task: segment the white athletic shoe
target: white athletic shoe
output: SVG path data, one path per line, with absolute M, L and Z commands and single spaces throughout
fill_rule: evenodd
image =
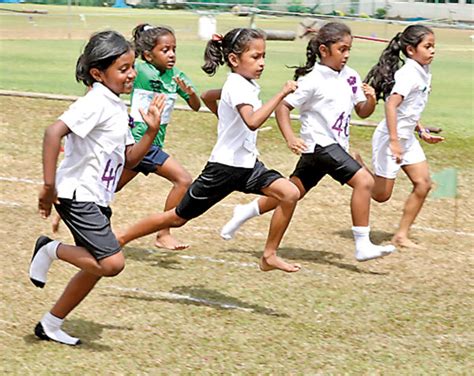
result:
M 41 322 L 38 322 L 34 330 L 35 335 L 40 339 L 49 341 L 49 340 L 68 345 L 75 346 L 81 344 L 80 339 L 75 337 L 70 336 L 62 330 L 58 328 L 54 330 L 46 330 Z
M 52 263 L 58 257 L 54 257 L 56 253 L 56 249 L 48 249 L 51 247 L 57 247 L 58 242 L 51 239 L 45 236 L 40 236 L 37 240 L 34 249 L 33 255 L 30 263 L 29 274 L 30 279 L 33 284 L 42 289 L 45 285 L 48 271 Z
M 392 253 L 397 249 L 392 245 L 387 245 L 383 246 L 371 244 L 360 250 L 356 250 L 355 257 L 357 261 L 361 262 L 383 257 Z

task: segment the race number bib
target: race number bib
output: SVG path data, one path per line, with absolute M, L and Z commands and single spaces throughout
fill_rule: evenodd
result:
M 140 89 L 135 89 L 133 93 L 132 103 L 131 108 L 131 115 L 136 121 L 140 122 L 144 122 L 144 121 L 139 111 L 140 108 L 146 113 L 154 96 L 158 94 L 156 92 Z M 161 116 L 161 124 L 168 124 L 170 120 L 172 111 L 178 94 L 165 94 L 167 98 L 164 109 Z
M 123 159 L 120 153 L 116 152 L 112 152 L 111 154 L 107 156 L 104 160 L 105 161 L 101 167 L 101 172 L 99 176 L 99 185 L 101 189 L 102 193 L 102 197 L 106 203 L 112 200 L 114 194 L 123 169 Z

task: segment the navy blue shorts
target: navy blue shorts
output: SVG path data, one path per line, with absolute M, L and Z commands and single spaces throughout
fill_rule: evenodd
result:
M 263 194 L 262 189 L 267 187 L 276 180 L 283 177 L 280 173 L 274 170 L 267 169 L 262 162 L 257 160 L 254 168 L 245 168 L 230 166 L 218 163 L 208 162 L 201 173 L 188 189 L 185 195 L 176 208 L 176 214 L 182 218 L 189 220 L 199 216 L 234 191 L 239 191 L 244 193 Z
M 73 235 L 76 245 L 86 248 L 92 254 L 97 261 L 112 255 L 122 250 L 111 228 L 110 220 L 112 213 L 111 207 L 103 207 L 91 202 L 79 202 L 69 199 L 59 198 L 59 204 L 55 204 L 55 208 L 58 213 Z
M 150 173 L 154 173 L 158 167 L 163 165 L 165 161 L 169 158 L 169 154 L 165 152 L 158 146 L 152 145 L 150 149 L 142 160 L 133 170 L 133 171 L 142 173 L 146 175 Z
M 334 179 L 340 182 L 342 185 L 348 182 L 362 166 L 338 144 L 332 144 L 325 147 L 316 145 L 313 153 L 302 154 L 293 172 L 290 177 L 295 176 L 299 178 L 307 192 L 312 188 L 317 185 L 324 176 L 328 174 Z

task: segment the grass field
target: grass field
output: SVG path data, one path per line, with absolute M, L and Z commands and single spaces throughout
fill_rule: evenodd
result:
M 402 250 L 384 259 L 360 264 L 354 260 L 349 205 L 351 190 L 326 177 L 298 206 L 279 253 L 283 258 L 302 264 L 303 270 L 294 274 L 258 272 L 257 265 L 265 240 L 270 216 L 259 217 L 246 224 L 233 242 L 223 242 L 217 233 L 236 205 L 253 198 L 236 192 L 201 216 L 173 233 L 192 247 L 184 252 L 167 252 L 154 249 L 152 236 L 137 240 L 125 248 L 127 268 L 117 277 L 102 280 L 86 300 L 67 318 L 65 330 L 84 341 L 77 349 L 39 341 L 33 335 L 34 326 L 44 312 L 51 307 L 76 269 L 59 261 L 52 266 L 45 289 L 36 289 L 29 281 L 27 271 L 34 241 L 40 233 L 51 235 L 49 221 L 42 221 L 37 214 L 37 195 L 41 178 L 41 143 L 43 131 L 70 104 L 63 101 L 0 97 L 0 199 L 2 258 L 0 265 L 0 374 L 29 375 L 69 374 L 73 375 L 232 374 L 312 375 L 316 374 L 469 375 L 474 367 L 473 299 L 474 185 L 472 106 L 472 47 L 455 32 L 440 29 L 439 55 L 433 67 L 436 89 L 425 112 L 427 120 L 443 127 L 447 142 L 435 146 L 423 145 L 433 173 L 452 166 L 459 170 L 458 200 L 428 198 L 413 230 L 413 238 L 427 250 Z M 63 39 L 64 16 L 57 15 L 57 25 L 21 25 L 0 13 L 1 49 L 0 88 L 80 95 L 83 89 L 73 83 L 73 66 L 79 50 L 90 31 L 104 27 L 98 16 L 86 15 L 88 26 L 80 34 L 75 27 L 71 40 Z M 200 172 L 215 141 L 216 119 L 208 113 L 174 112 L 166 147 L 195 177 Z M 139 176 L 117 195 L 113 205 L 113 226 L 118 229 L 162 208 L 170 186 L 163 178 Z M 373 240 L 377 243 L 389 242 L 398 222 L 411 183 L 401 175 L 390 203 L 372 205 L 371 223 Z M 195 28 L 184 13 L 171 23 L 179 33 L 180 52 L 190 57 L 178 59 L 186 72 L 193 70 L 199 87 L 215 87 L 224 74 L 210 80 L 199 75 L 195 65 L 204 44 L 194 39 Z M 259 146 L 263 162 L 287 175 L 292 171 L 297 158 L 288 151 L 273 120 L 268 121 L 271 130 L 260 133 Z M 277 88 L 274 77 L 284 79 L 280 63 L 303 55 L 304 43 L 269 43 L 269 66 L 260 85 Z M 355 43 L 352 64 L 362 73 L 378 53 L 379 44 Z M 352 127 L 352 150 L 358 150 L 369 160 L 371 128 Z M 127 32 L 142 18 L 112 16 L 107 21 L 111 27 Z M 379 26 L 379 37 L 393 35 L 395 25 Z M 220 29 L 243 19 L 219 16 Z M 64 226 L 56 237 L 70 243 L 72 238 Z M 51 7 L 50 15 L 65 13 L 65 8 Z M 134 15 L 152 17 L 156 11 L 138 11 Z M 80 8 L 80 12 L 99 12 L 95 9 Z M 113 15 L 119 10 L 106 9 Z

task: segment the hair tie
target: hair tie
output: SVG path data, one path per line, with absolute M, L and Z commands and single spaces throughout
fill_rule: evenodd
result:
M 147 32 L 146 31 L 154 29 L 155 27 L 151 25 L 146 25 L 143 27 L 143 31 Z
M 223 35 L 221 34 L 213 34 L 211 38 L 212 41 L 217 42 L 222 42 L 223 38 Z

